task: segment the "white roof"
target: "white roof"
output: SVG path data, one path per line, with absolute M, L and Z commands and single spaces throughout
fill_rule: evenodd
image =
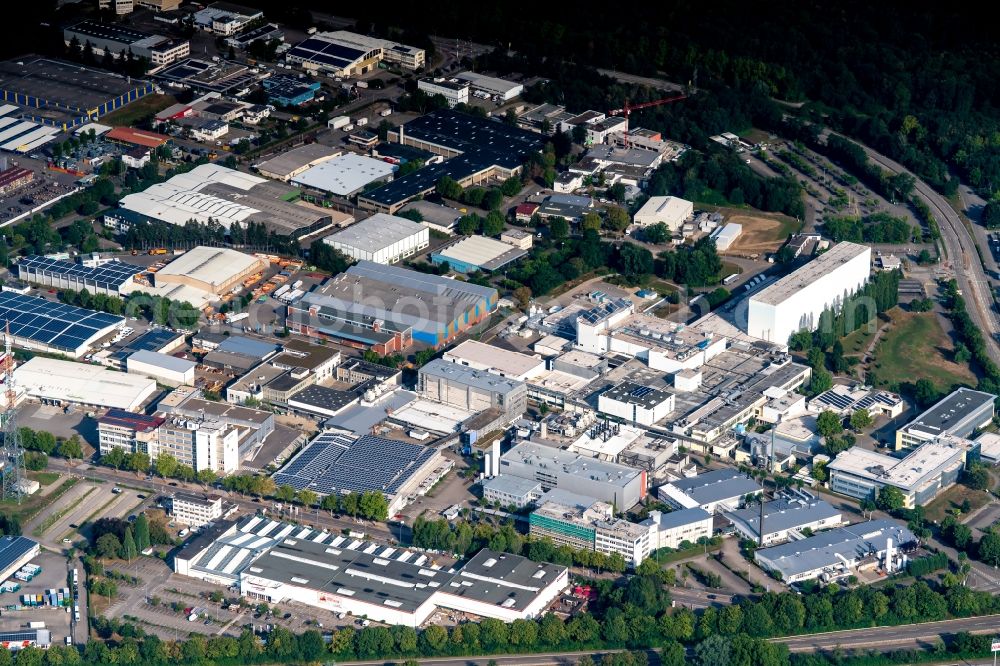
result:
M 655 218 L 656 221 L 672 222 L 677 223 L 684 220 L 691 215 L 693 208 L 692 202 L 674 196 L 652 196 L 634 216 L 638 218 L 643 217 Z
M 375 253 L 398 242 L 419 234 L 428 234 L 426 225 L 399 216 L 378 213 L 370 217 L 325 238 L 324 241 L 329 244 L 340 244 L 352 247 L 363 251 Z
M 715 234 L 716 238 L 728 238 L 734 240 L 742 233 L 742 225 L 734 223 L 727 223 Z
M 32 397 L 131 410 L 137 409 L 145 400 L 157 391 L 156 382 L 151 379 L 114 371 L 95 365 L 60 360 L 37 356 L 15 369 L 16 382 Z
M 132 363 L 139 363 L 174 372 L 182 373 L 186 373 L 194 369 L 198 364 L 194 361 L 178 358 L 168 354 L 146 350 L 140 350 L 131 354 L 127 359 L 127 364 L 131 370 Z
M 821 278 L 837 270 L 845 264 L 863 255 L 870 258 L 871 247 L 851 242 L 845 241 L 832 246 L 829 250 L 793 272 L 770 285 L 753 296 L 751 300 L 756 302 L 774 305 L 780 304 L 792 294 L 811 284 Z
M 89 123 L 77 128 L 73 133 L 78 136 L 93 130 L 96 136 L 100 136 L 114 129 L 110 126 L 97 123 Z
M 201 193 L 201 189 L 213 183 L 221 183 L 247 192 L 256 185 L 269 182 L 265 179 L 214 164 L 204 164 L 196 167 L 189 172 L 177 175 L 162 183 L 154 184 L 143 192 L 127 195 L 121 199 L 121 206 L 128 210 L 176 225 L 183 225 L 192 218 L 205 223 L 211 218 L 227 228 L 234 222 L 243 220 L 261 211 L 217 196 Z
M 507 243 L 484 236 L 477 235 L 468 237 L 438 252 L 443 257 L 452 259 L 475 266 L 482 266 L 517 248 Z
M 1000 459 L 1000 435 L 990 432 L 984 432 L 975 440 L 981 447 L 980 453 L 983 458 L 993 461 Z
M 466 340 L 443 355 L 444 359 L 460 363 L 467 360 L 470 367 L 484 367 L 490 370 L 512 377 L 530 376 L 544 370 L 545 361 L 540 358 L 499 348 L 491 345 L 472 340 Z
M 293 177 L 291 181 L 295 184 L 344 196 L 363 188 L 367 184 L 384 179 L 392 175 L 398 167 L 384 161 L 351 153 L 345 154 L 320 163 Z
M 185 276 L 215 286 L 223 283 L 234 275 L 250 268 L 261 261 L 255 257 L 230 249 L 200 246 L 188 251 L 168 264 L 155 275 L 159 279 L 174 276 Z

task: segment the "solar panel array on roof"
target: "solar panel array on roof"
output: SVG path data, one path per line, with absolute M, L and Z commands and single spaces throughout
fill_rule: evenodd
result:
M 855 402 L 851 398 L 833 390 L 830 390 L 820 395 L 816 400 L 824 404 L 829 405 L 839 410 L 844 410 L 851 406 Z
M 309 38 L 287 51 L 286 57 L 299 58 L 309 61 L 340 68 L 346 68 L 359 59 L 366 55 L 366 51 L 316 38 Z
M 68 261 L 53 259 L 42 256 L 32 255 L 18 261 L 18 275 L 23 280 L 39 282 L 42 276 L 64 277 L 94 285 L 99 288 L 114 291 L 131 281 L 133 277 L 144 270 L 140 267 L 115 260 L 96 267 L 88 267 Z
M 9 323 L 11 335 L 57 349 L 74 351 L 86 344 L 104 329 L 123 323 L 125 318 L 51 301 L 2 290 L 0 294 L 0 322 Z
M 368 435 L 357 438 L 345 433 L 330 432 L 319 435 L 283 469 L 271 477 L 277 485 L 288 485 L 298 490 L 309 489 L 322 494 L 375 491 L 391 494 L 397 491 L 410 475 L 435 455 L 435 450 L 422 446 Z
M 5 536 L 0 539 L 0 571 L 5 570 L 31 550 L 38 545 L 35 541 L 24 537 L 16 536 Z

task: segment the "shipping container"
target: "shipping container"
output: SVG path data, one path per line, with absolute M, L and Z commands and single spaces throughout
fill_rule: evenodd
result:
M 347 116 L 338 116 L 328 121 L 328 128 L 335 129 L 340 129 L 349 124 L 351 119 Z

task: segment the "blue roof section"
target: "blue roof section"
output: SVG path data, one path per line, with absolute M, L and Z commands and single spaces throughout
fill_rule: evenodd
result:
M 422 273 L 412 270 L 395 266 L 384 265 L 368 261 L 360 261 L 346 270 L 348 274 L 361 276 L 391 284 L 400 287 L 414 288 L 420 290 L 443 295 L 449 290 L 470 294 L 486 299 L 496 298 L 498 294 L 496 289 L 434 275 Z
M 88 267 L 69 261 L 52 259 L 42 256 L 33 255 L 21 259 L 17 264 L 19 277 L 30 281 L 33 274 L 64 276 L 77 280 L 93 283 L 102 288 L 110 290 L 117 290 L 123 285 L 131 281 L 134 276 L 146 270 L 141 267 L 116 260 L 110 261 L 95 267 Z
M 155 329 L 150 329 L 138 337 L 126 343 L 127 348 L 137 351 L 143 350 L 148 351 L 155 352 L 159 351 L 184 335 L 165 328 L 159 328 Z
M 0 571 L 4 571 L 20 559 L 38 545 L 34 540 L 19 536 L 4 536 L 0 538 Z
M 278 345 L 261 341 L 243 336 L 230 336 L 224 341 L 218 345 L 217 350 L 250 357 L 259 358 L 263 360 L 277 352 L 280 348 Z

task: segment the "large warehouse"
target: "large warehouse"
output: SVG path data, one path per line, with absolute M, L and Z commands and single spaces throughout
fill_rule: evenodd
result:
M 752 296 L 749 301 L 748 334 L 759 339 L 785 345 L 791 335 L 800 330 L 815 330 L 819 324 L 819 318 L 823 310 L 842 300 L 846 294 L 854 293 L 866 283 L 870 275 L 871 247 L 843 241 L 802 267 Z
M 249 276 L 263 271 L 267 265 L 265 261 L 253 256 L 230 249 L 200 246 L 186 252 L 155 273 L 154 281 L 157 286 L 166 285 L 183 285 L 217 295 L 225 294 Z
M 311 143 L 274 155 L 265 161 L 253 166 L 260 174 L 270 178 L 286 182 L 295 176 L 336 157 L 341 154 L 338 150 L 318 143 Z
M 496 271 L 527 255 L 527 251 L 504 242 L 485 236 L 476 235 L 460 239 L 436 251 L 431 255 L 431 259 L 434 264 L 441 265 L 447 263 L 452 270 L 464 273 L 472 273 L 480 270 L 490 272 Z
M 58 353 L 78 358 L 86 353 L 91 346 L 102 338 L 110 335 L 124 324 L 125 318 L 8 291 L 0 291 L 0 321 L 9 326 L 14 345 L 37 351 Z
M 24 389 L 28 397 L 58 405 L 73 404 L 138 411 L 145 401 L 158 392 L 155 380 L 110 370 L 99 366 L 35 356 L 15 369 L 15 376 L 18 386 Z
M 342 155 L 320 163 L 291 178 L 292 183 L 299 186 L 332 194 L 343 197 L 348 197 L 362 190 L 369 185 L 391 180 L 398 167 L 385 161 L 350 153 Z
M 349 257 L 381 264 L 391 264 L 411 256 L 429 246 L 429 228 L 425 225 L 402 217 L 378 213 L 343 230 L 324 238 L 325 242 Z
M 516 555 L 482 550 L 467 562 L 445 570 L 426 554 L 252 516 L 235 523 L 227 523 L 206 530 L 175 557 L 175 572 L 222 585 L 239 585 L 241 595 L 251 600 L 274 604 L 292 601 L 336 613 L 345 613 L 390 625 L 419 627 L 440 607 L 507 622 L 539 617 L 569 582 L 567 567 L 532 561 Z
M 642 227 L 646 227 L 663 222 L 672 232 L 678 232 L 686 221 L 690 220 L 693 216 L 693 203 L 678 197 L 668 196 L 653 196 L 634 214 L 634 223 Z
M 341 30 L 332 32 L 321 32 L 312 35 L 286 52 L 285 59 L 290 64 L 300 64 L 306 71 L 327 73 L 340 77 L 353 77 L 375 70 L 382 61 L 397 64 L 406 69 L 417 69 L 424 66 L 425 52 L 421 49 L 378 38 Z
M 311 234 L 332 225 L 332 218 L 328 211 L 306 203 L 293 201 L 297 196 L 297 190 L 284 184 L 214 164 L 203 164 L 186 173 L 176 175 L 164 182 L 152 185 L 143 192 L 127 195 L 118 203 L 122 209 L 146 218 L 180 226 L 191 220 L 206 223 L 211 220 L 228 229 L 237 221 L 245 227 L 251 222 L 262 223 L 269 230 L 284 236 L 299 237 Z M 113 211 L 106 216 L 115 219 Z
M 112 296 L 121 296 L 131 291 L 134 284 L 134 278 L 145 270 L 138 266 L 115 260 L 91 267 L 68 261 L 47 258 L 43 256 L 31 255 L 20 260 L 16 263 L 18 276 L 23 281 L 44 286 L 79 291 L 85 289 L 92 294 L 102 294 Z
M 95 120 L 108 113 L 153 92 L 156 86 L 151 82 L 124 77 L 107 71 L 88 68 L 76 63 L 29 56 L 0 63 L 0 96 L 4 101 L 19 105 L 25 109 L 27 117 L 40 123 L 60 128 L 65 131 Z
M 441 455 L 435 448 L 368 435 L 359 437 L 342 431 L 327 431 L 316 437 L 272 477 L 276 485 L 289 485 L 297 490 L 307 489 L 322 495 L 356 493 L 375 491 L 385 494 L 389 502 L 389 514 L 394 515 L 402 509 L 408 495 L 415 494 L 418 486 L 441 462 Z
M 372 349 L 383 355 L 406 349 L 414 340 L 436 347 L 447 343 L 466 330 L 487 318 L 497 306 L 498 294 L 495 289 L 368 261 L 361 261 L 288 307 L 288 326 L 295 332 L 315 338 L 332 338 L 343 344 Z

